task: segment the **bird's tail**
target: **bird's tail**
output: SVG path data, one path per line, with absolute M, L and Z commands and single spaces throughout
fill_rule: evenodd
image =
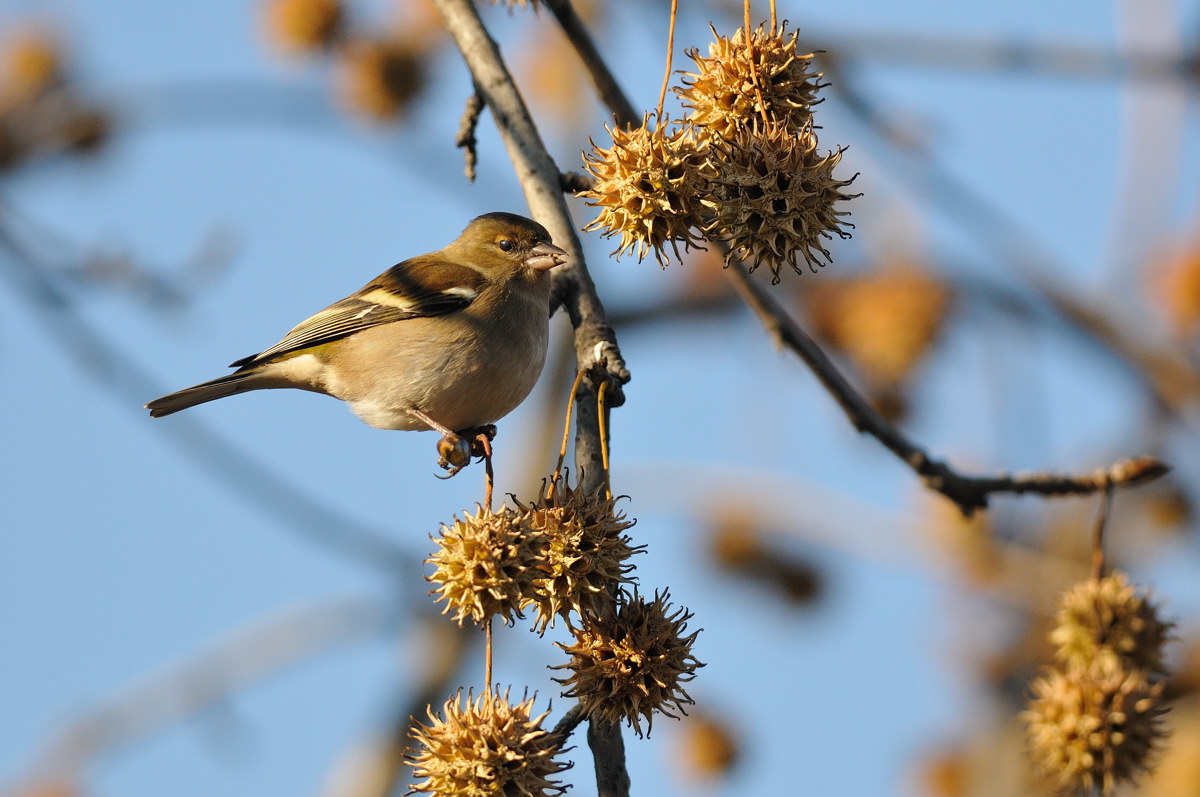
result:
M 259 375 L 255 369 L 240 371 L 184 389 L 149 402 L 145 406 L 150 412 L 151 417 L 162 417 L 193 406 L 239 393 L 257 389 L 266 386 L 254 378 Z

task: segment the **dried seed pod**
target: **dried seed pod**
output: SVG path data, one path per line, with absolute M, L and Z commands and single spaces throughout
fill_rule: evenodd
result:
M 557 482 L 548 496 L 544 495 L 530 506 L 518 504 L 523 524 L 543 535 L 545 541 L 535 582 L 537 593 L 533 602 L 537 612 L 535 628 L 540 634 L 553 625 L 556 617 L 561 617 L 570 624 L 570 615 L 573 611 L 583 622 L 609 612 L 612 608 L 616 587 L 633 581 L 628 575 L 634 567 L 627 560 L 644 550 L 644 546 L 633 546 L 625 531 L 635 525 L 615 510 L 616 499 L 604 496 L 602 487 L 590 492 L 566 485 L 565 480 Z
M 592 143 L 592 152 L 584 155 L 585 168 L 595 177 L 593 188 L 581 193 L 591 206 L 600 208 L 599 214 L 584 230 L 604 229 L 604 238 L 620 235 L 620 244 L 614 253 L 618 258 L 632 250 L 641 261 L 651 250 L 662 267 L 668 264 L 666 247 L 669 243 L 676 259 L 680 259 L 679 244 L 688 247 L 698 245 L 700 240 L 695 230 L 703 224 L 701 198 L 706 190 L 706 175 L 711 172 L 706 146 L 697 141 L 690 128 L 682 127 L 672 131 L 661 125 L 650 131 L 647 117 L 639 128 L 606 127 L 613 141 L 611 148 L 603 149 Z
M 797 50 L 797 32 L 787 36 L 783 27 L 767 29 L 764 23 L 752 32 L 740 27 L 732 37 L 721 37 L 713 30 L 715 40 L 709 47 L 709 57 L 702 57 L 694 47 L 686 53 L 696 64 L 696 72 L 682 74 L 683 87 L 675 90 L 690 111 L 688 120 L 708 133 L 727 139 L 732 137 L 738 129 L 763 123 L 797 133 L 809 126 L 817 92 L 825 85 L 820 82 L 823 73 L 810 72 L 813 53 L 803 54 Z
M 450 526 L 442 525 L 442 536 L 435 539 L 440 549 L 427 561 L 435 566 L 435 572 L 427 579 L 437 585 L 431 592 L 438 600 L 446 603 L 442 613 L 449 614 L 461 627 L 468 619 L 479 624 L 496 615 L 511 625 L 523 605 L 533 602 L 537 593 L 536 583 L 546 536 L 524 524 L 520 515 L 507 507 L 496 513 L 480 507 L 475 515 L 465 514 Z
M 557 740 L 540 726 L 549 712 L 532 716 L 534 697 L 511 703 L 508 690 L 501 694 L 488 688 L 476 699 L 469 691 L 464 699 L 461 690 L 445 704 L 442 718 L 429 711 L 429 725 L 416 725 L 412 735 L 418 746 L 407 755 L 415 777 L 425 779 L 411 787 L 411 793 L 433 794 L 442 797 L 477 797 L 482 794 L 503 797 L 539 797 L 561 794 L 566 788 L 551 778 L 572 765 L 554 758 L 559 751 Z
M 841 218 L 849 213 L 838 209 L 839 202 L 859 196 L 842 191 L 854 181 L 833 178 L 833 169 L 841 159 L 842 149 L 820 156 L 815 137 L 807 130 L 796 135 L 779 126 L 740 128 L 731 139 L 716 146 L 721 156 L 714 159 L 718 173 L 710 180 L 711 192 L 703 203 L 712 210 L 712 219 L 705 228 L 706 236 L 729 242 L 728 263 L 748 261 L 750 272 L 765 263 L 771 270 L 774 283 L 778 283 L 784 263 L 800 274 L 800 260 L 813 270 L 831 257 L 821 241 L 836 235 L 841 238 L 850 237 L 845 228 L 854 226 Z
M 684 635 L 690 614 L 684 607 L 671 614 L 668 593 L 656 594 L 652 602 L 646 603 L 635 591 L 624 595 L 619 610 L 575 632 L 575 644 L 559 646 L 573 658 L 566 664 L 554 668 L 571 670 L 569 678 L 557 680 L 567 688 L 563 696 L 577 698 L 587 715 L 612 722 L 626 721 L 641 736 L 640 719 L 645 718 L 649 732 L 655 712 L 674 717 L 673 710 L 685 713 L 682 705 L 694 703 L 682 686 L 694 678 L 696 669 L 703 666 L 692 654 L 692 646 L 699 632 Z

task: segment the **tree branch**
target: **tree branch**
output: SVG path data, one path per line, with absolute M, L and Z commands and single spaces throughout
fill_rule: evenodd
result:
M 789 349 L 802 359 L 840 406 L 857 430 L 872 435 L 915 472 L 926 487 L 941 493 L 956 503 L 965 516 L 987 507 L 989 496 L 995 493 L 1035 493 L 1050 496 L 1093 493 L 1115 486 L 1140 484 L 1158 478 L 1169 471 L 1169 467 L 1153 457 L 1141 457 L 1122 461 L 1085 475 L 1069 475 L 1039 472 L 976 477 L 960 474 L 945 462 L 934 459 L 879 414 L 849 383 L 817 344 L 759 284 L 753 281 L 742 266 L 734 264 L 727 269 L 734 286 L 780 346 Z
M 555 271 L 556 299 L 567 312 L 573 326 L 577 369 L 602 374 L 607 381 L 606 408 L 623 404 L 622 387 L 630 378 L 584 260 L 581 246 L 570 218 L 560 182 L 560 171 L 548 152 L 495 43 L 485 28 L 471 0 L 433 0 L 472 75 L 476 90 L 488 107 L 510 157 L 532 215 L 548 229 L 557 244 L 568 252 L 569 262 Z M 575 461 L 583 489 L 595 489 L 605 481 L 596 387 L 594 383 L 591 390 L 581 390 L 577 398 Z M 619 725 L 593 723 L 590 728 L 599 797 L 627 797 L 629 785 Z
M 638 126 L 641 118 L 620 87 L 594 43 L 582 20 L 575 11 L 569 0 L 542 0 L 555 16 L 561 28 L 580 57 L 603 104 L 611 110 L 618 125 Z

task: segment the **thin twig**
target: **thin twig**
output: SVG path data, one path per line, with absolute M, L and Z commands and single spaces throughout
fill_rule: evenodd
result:
M 763 288 L 749 276 L 741 265 L 733 264 L 726 269 L 735 287 L 779 345 L 791 350 L 804 361 L 838 403 L 856 429 L 874 437 L 914 471 L 927 487 L 941 493 L 957 504 L 965 516 L 987 507 L 989 496 L 996 493 L 1035 493 L 1049 496 L 1091 494 L 1104 489 L 1107 484 L 1120 485 L 1140 484 L 1163 476 L 1170 468 L 1152 456 L 1119 461 L 1108 468 L 1084 475 L 1068 475 L 1043 472 L 976 477 L 964 476 L 943 462 L 932 458 L 877 412 L 849 383 L 819 346 Z
M 1105 532 L 1111 509 L 1113 490 L 1113 483 L 1106 479 L 1103 486 L 1103 494 L 1095 522 L 1093 532 L 1092 559 L 1092 568 L 1091 575 L 1094 580 L 1100 580 L 1103 576 L 1105 559 L 1104 544 Z
M 476 167 L 478 160 L 476 130 L 480 117 L 485 106 L 477 87 L 467 99 L 460 122 L 460 126 L 455 139 L 455 146 L 464 150 L 465 166 L 465 173 L 468 181 L 474 183 L 476 176 Z
M 637 113 L 622 91 L 607 64 L 600 54 L 584 24 L 575 11 L 569 0 L 542 0 L 555 16 L 562 30 L 578 53 L 603 104 L 611 110 L 618 125 L 635 127 L 640 123 L 641 115 Z
M 490 694 L 492 687 L 493 661 L 493 625 L 492 618 L 488 617 L 484 623 L 485 645 L 485 690 Z
M 564 428 L 557 461 L 545 496 L 548 500 L 553 494 L 554 489 L 561 477 L 570 435 L 572 416 L 577 392 L 586 372 L 580 369 L 576 375 L 572 384 L 568 400 L 565 416 Z
M 672 0 L 671 4 L 665 66 L 665 70 L 658 101 L 656 114 L 658 127 L 662 126 L 665 99 L 672 72 L 672 66 L 678 5 L 678 0 Z

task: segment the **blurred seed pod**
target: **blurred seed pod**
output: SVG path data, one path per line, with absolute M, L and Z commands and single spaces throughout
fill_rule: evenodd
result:
M 698 142 L 689 127 L 680 127 L 673 130 L 662 124 L 651 130 L 647 116 L 637 128 L 606 127 L 613 141 L 611 148 L 603 149 L 592 143 L 592 151 L 584 156 L 585 169 L 595 177 L 593 188 L 580 194 L 591 206 L 600 208 L 599 214 L 584 230 L 604 229 L 604 238 L 620 235 L 620 244 L 614 253 L 618 258 L 632 250 L 640 262 L 651 250 L 664 269 L 669 261 L 665 246 L 669 243 L 677 260 L 681 258 L 679 244 L 686 248 L 700 244 L 696 229 L 703 225 L 701 199 L 707 189 L 705 180 L 711 171 L 708 149 Z
M 728 722 L 704 712 L 694 712 L 681 722 L 675 746 L 675 752 L 679 770 L 690 780 L 710 781 L 728 776 L 736 765 L 742 753 L 740 741 Z
M 863 276 L 823 280 L 805 290 L 802 297 L 803 306 L 817 336 L 850 358 L 875 390 L 897 390 L 928 352 L 944 325 L 952 299 L 951 291 L 939 280 L 918 266 L 901 262 L 887 265 Z
M 802 606 L 815 604 L 825 594 L 825 577 L 818 566 L 791 551 L 783 550 L 763 533 L 747 510 L 735 507 L 716 511 L 716 520 L 709 537 L 710 555 L 717 565 L 735 575 L 766 586 L 792 604 Z
M 415 777 L 423 780 L 412 785 L 410 793 L 432 794 L 441 797 L 478 797 L 482 795 L 541 797 L 563 793 L 567 789 L 551 778 L 571 766 L 569 762 L 557 760 L 558 746 L 556 739 L 541 726 L 549 711 L 537 716 L 532 714 L 535 697 L 529 697 L 517 703 L 510 702 L 508 689 L 502 694 L 487 688 L 477 699 L 469 691 L 464 698 L 461 690 L 445 704 L 440 717 L 428 710 L 429 724 L 418 724 L 411 735 L 418 746 L 407 755 Z
M 694 678 L 696 669 L 703 666 L 692 654 L 692 646 L 699 632 L 686 633 L 686 624 L 692 614 L 682 607 L 672 613 L 667 592 L 656 593 L 653 602 L 645 602 L 635 590 L 623 595 L 619 610 L 576 631 L 574 644 L 558 645 L 572 657 L 568 663 L 553 668 L 570 670 L 571 676 L 557 680 L 565 687 L 564 696 L 578 699 L 586 715 L 615 723 L 625 721 L 642 737 L 641 718 L 647 720 L 647 731 L 651 730 L 653 716 L 657 713 L 676 718 L 672 711 L 684 712 L 683 705 L 693 703 L 682 685 Z
M 1172 331 L 1181 338 L 1191 336 L 1200 331 L 1200 242 L 1193 242 L 1171 252 L 1159 263 L 1155 264 L 1150 274 L 1152 298 L 1159 307 Z
M 8 38 L 0 55 L 0 75 L 4 75 L 0 87 L 0 110 L 8 110 L 27 103 L 62 84 L 65 78 L 65 59 L 60 39 L 44 29 L 29 27 L 17 31 Z
M 480 507 L 474 515 L 466 514 L 449 526 L 443 525 L 441 538 L 433 538 L 439 548 L 426 562 L 435 565 L 434 573 L 427 578 L 435 587 L 431 592 L 437 601 L 445 603 L 442 614 L 449 614 L 461 627 L 468 620 L 480 624 L 497 615 L 511 626 L 523 606 L 537 598 L 537 585 L 546 537 L 525 525 L 520 514 L 508 508 L 495 512 Z
M 338 52 L 337 95 L 347 109 L 367 119 L 378 122 L 393 120 L 403 114 L 425 83 L 425 72 L 421 49 L 405 41 L 383 39 L 375 40 L 356 38 L 348 41 Z
M 752 32 L 740 27 L 732 37 L 719 36 L 713 28 L 715 41 L 709 45 L 709 57 L 700 56 L 694 47 L 686 52 L 696 65 L 696 71 L 682 75 L 683 87 L 674 89 L 689 110 L 688 120 L 706 133 L 727 139 L 732 139 L 738 130 L 763 124 L 797 134 L 809 127 L 822 74 L 809 71 L 813 55 L 797 51 L 797 32 L 788 36 L 783 27 L 767 29 L 764 23 Z
M 604 496 L 603 486 L 590 493 L 567 485 L 565 479 L 557 482 L 549 494 L 527 506 L 517 502 L 522 525 L 541 535 L 543 542 L 537 572 L 534 576 L 535 596 L 530 602 L 536 607 L 535 630 L 542 634 L 559 616 L 571 624 L 570 615 L 573 611 L 582 623 L 611 612 L 617 587 L 633 582 L 629 575 L 634 566 L 627 562 L 633 555 L 644 551 L 644 546 L 632 546 L 630 537 L 623 532 L 635 525 L 615 510 L 616 499 Z
M 920 764 L 919 780 L 922 787 L 922 793 L 935 797 L 969 797 L 970 762 L 966 751 L 957 747 L 940 750 L 924 759 Z
M 328 49 L 338 40 L 344 30 L 345 8 L 342 0 L 268 0 L 262 11 L 262 28 L 268 43 L 281 52 L 288 55 L 303 55 L 314 54 Z
M 1101 659 L 1112 659 L 1114 668 L 1145 671 L 1154 676 L 1165 675 L 1164 647 L 1172 637 L 1173 624 L 1160 619 L 1158 607 L 1132 585 L 1123 573 L 1115 572 L 1100 579 L 1088 579 L 1079 583 L 1062 597 L 1049 640 L 1056 646 L 1056 659 L 1064 665 L 1082 667 Z
M 713 215 L 703 231 L 710 240 L 723 239 L 728 245 L 727 263 L 747 262 L 750 272 L 765 264 L 772 271 L 772 282 L 778 284 L 782 267 L 786 264 L 799 274 L 801 261 L 813 271 L 831 257 L 822 240 L 850 237 L 846 228 L 854 226 L 841 218 L 849 214 L 838 204 L 859 195 L 842 191 L 854 181 L 834 179 L 833 172 L 841 158 L 842 150 L 818 154 L 816 137 L 806 130 L 797 135 L 780 126 L 739 128 L 729 140 L 715 144 L 712 160 L 717 172 L 710 180 L 710 191 L 703 201 Z
M 1111 795 L 1119 784 L 1134 783 L 1142 774 L 1152 768 L 1156 754 L 1165 736 L 1161 718 L 1166 709 L 1162 704 L 1162 683 L 1150 679 L 1145 671 L 1121 668 L 1113 659 L 1096 659 L 1087 666 L 1069 665 L 1064 669 L 1050 668 L 1032 683 L 1029 707 L 1022 716 L 1026 723 L 1030 752 L 1039 770 L 1055 780 L 1060 790 Z

